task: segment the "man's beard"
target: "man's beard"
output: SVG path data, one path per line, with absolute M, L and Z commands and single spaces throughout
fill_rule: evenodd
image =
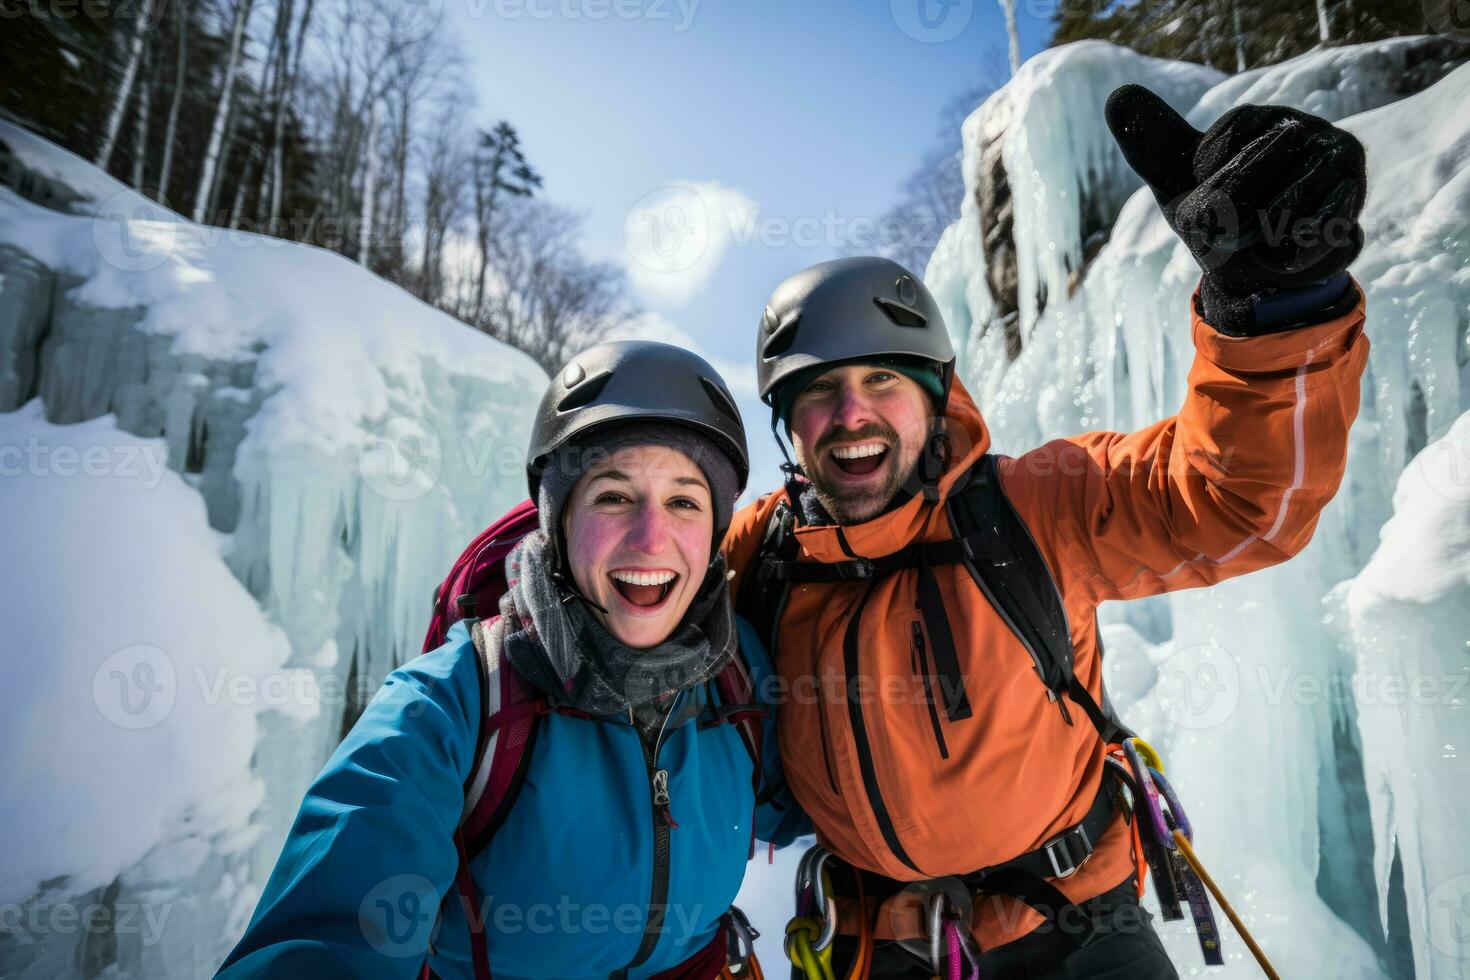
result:
M 819 440 L 810 458 L 796 446 L 797 461 L 810 483 L 819 503 L 838 524 L 850 525 L 863 523 L 881 514 L 899 492 L 911 474 L 918 459 L 918 448 L 908 448 L 892 428 L 880 423 L 871 423 L 856 430 L 831 430 Z M 835 445 L 860 442 L 866 439 L 880 439 L 889 447 L 886 459 L 881 464 L 886 470 L 884 478 L 876 484 L 859 487 L 845 487 L 834 485 L 823 477 L 828 468 L 836 465 L 829 456 L 829 450 Z

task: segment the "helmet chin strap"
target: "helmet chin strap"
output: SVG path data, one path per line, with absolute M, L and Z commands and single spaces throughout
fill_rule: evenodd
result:
M 771 406 L 771 421 L 770 426 L 773 436 L 784 458 L 780 468 L 784 475 L 783 482 L 789 498 L 794 504 L 801 492 L 803 482 L 808 480 L 800 465 L 794 461 L 780 433 L 780 418 L 777 406 L 773 398 Z
M 938 403 L 936 416 L 932 421 L 920 455 L 916 463 L 916 469 L 924 499 L 929 502 L 936 502 L 939 498 L 938 483 L 949 461 L 950 449 L 947 431 L 948 427 L 947 406 L 955 375 L 953 361 L 941 367 L 942 395 Z

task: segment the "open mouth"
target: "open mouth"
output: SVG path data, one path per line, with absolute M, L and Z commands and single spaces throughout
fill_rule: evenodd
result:
M 654 610 L 663 604 L 669 597 L 678 579 L 678 574 L 670 570 L 615 569 L 608 574 L 619 595 L 631 605 L 641 609 Z
M 835 466 L 846 475 L 863 476 L 871 474 L 880 468 L 886 460 L 889 453 L 888 447 L 883 442 L 865 442 L 835 447 L 828 453 Z

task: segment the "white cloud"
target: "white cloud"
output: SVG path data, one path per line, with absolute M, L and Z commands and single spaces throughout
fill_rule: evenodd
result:
M 623 224 L 627 274 L 635 290 L 646 302 L 675 307 L 689 301 L 715 272 L 729 243 L 740 238 L 734 232 L 751 224 L 758 211 L 757 204 L 741 192 L 714 181 L 675 181 L 643 196 L 630 209 Z

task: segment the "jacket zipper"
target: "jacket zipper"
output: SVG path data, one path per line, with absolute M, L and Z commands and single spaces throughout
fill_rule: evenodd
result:
M 921 621 L 912 622 L 912 651 L 914 672 L 922 678 L 929 717 L 939 753 L 942 759 L 948 760 L 949 756 L 934 696 L 932 678 Z
M 622 968 L 611 975 L 611 980 L 625 980 L 631 970 L 643 964 L 652 955 L 662 932 L 668 896 L 670 865 L 670 828 L 676 826 L 670 814 L 669 772 L 657 766 L 657 757 L 670 719 L 678 709 L 681 691 L 665 716 L 652 748 L 635 728 L 644 756 L 649 781 L 654 837 L 654 864 L 650 899 L 641 943 L 633 959 Z
M 851 677 L 858 676 L 859 660 L 858 633 L 862 612 L 873 591 L 874 584 L 870 582 L 852 613 L 844 639 L 845 678 L 844 695 L 848 705 L 849 715 L 866 794 L 877 823 L 891 852 L 910 869 L 922 874 L 907 854 L 899 840 L 879 787 L 860 702 L 851 698 Z
M 818 663 L 817 678 L 818 689 L 817 708 L 817 713 L 819 724 L 820 743 L 824 765 L 829 785 L 834 795 L 841 795 L 838 787 L 829 747 L 830 735 L 827 721 L 825 716 L 826 708 L 826 700 L 821 688 L 821 677 Z

